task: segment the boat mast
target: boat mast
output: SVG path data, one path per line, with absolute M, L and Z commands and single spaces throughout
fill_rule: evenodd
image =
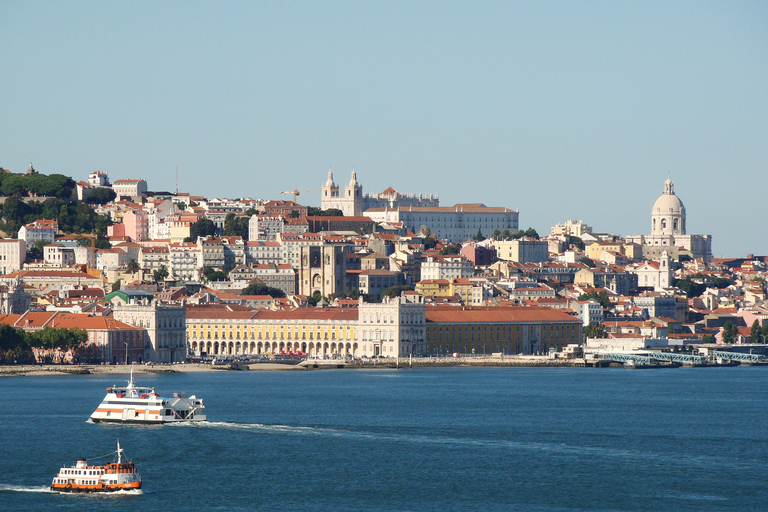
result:
M 121 462 L 121 454 L 123 450 L 122 450 L 120 446 L 119 439 L 117 441 L 117 446 L 118 464 L 122 463 Z

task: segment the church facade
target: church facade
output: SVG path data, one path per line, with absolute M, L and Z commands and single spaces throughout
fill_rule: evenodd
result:
M 350 182 L 342 188 L 334 182 L 333 173 L 329 170 L 327 180 L 321 190 L 321 209 L 325 210 L 333 208 L 341 210 L 345 216 L 352 216 L 357 217 L 362 216 L 364 211 L 373 208 L 394 208 L 402 206 L 415 207 L 434 207 L 439 206 L 439 199 L 437 195 L 431 194 L 427 196 L 399 193 L 390 187 L 378 194 L 363 194 L 363 186 L 357 181 L 356 170 L 352 171 Z
M 651 235 L 631 235 L 626 237 L 626 242 L 633 242 L 642 246 L 643 258 L 653 260 L 659 260 L 665 252 L 672 258 L 677 259 L 682 255 L 687 255 L 693 259 L 700 259 L 707 263 L 712 260 L 711 235 L 686 234 L 686 211 L 682 202 L 674 192 L 674 183 L 668 178 L 664 185 L 664 193 L 655 201 L 651 214 Z

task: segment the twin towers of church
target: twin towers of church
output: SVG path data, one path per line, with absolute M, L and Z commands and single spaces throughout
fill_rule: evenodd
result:
M 358 217 L 363 215 L 366 210 L 374 208 L 421 207 L 439 207 L 439 196 L 432 194 L 427 196 L 399 193 L 390 187 L 378 194 L 363 194 L 363 187 L 357 180 L 356 172 L 353 168 L 350 181 L 343 190 L 334 182 L 332 170 L 328 170 L 328 177 L 321 189 L 321 209 L 326 210 L 331 208 L 341 210 L 345 216 L 351 216 Z
M 326 210 L 332 208 L 341 210 L 345 216 L 362 216 L 364 209 L 362 187 L 357 180 L 355 169 L 353 169 L 350 182 L 344 188 L 343 194 L 339 187 L 334 181 L 332 172 L 329 168 L 327 180 L 321 190 L 321 209 Z

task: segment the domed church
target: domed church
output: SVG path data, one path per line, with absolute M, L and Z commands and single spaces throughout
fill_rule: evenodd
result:
M 669 177 L 664 184 L 664 192 L 654 203 L 651 214 L 651 235 L 631 235 L 626 237 L 627 242 L 633 242 L 642 246 L 643 257 L 647 259 L 659 259 L 665 251 L 674 259 L 678 259 L 682 255 L 686 255 L 693 259 L 701 259 L 706 263 L 710 262 L 712 257 L 711 246 L 711 235 L 692 235 L 686 234 L 686 211 L 682 201 L 675 194 L 673 181 Z

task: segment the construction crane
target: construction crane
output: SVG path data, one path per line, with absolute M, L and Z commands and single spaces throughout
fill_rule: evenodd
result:
M 293 202 L 297 203 L 298 196 L 302 193 L 318 193 L 322 191 L 320 190 L 301 190 L 301 191 L 296 188 L 295 187 L 293 191 L 281 191 L 280 194 L 292 194 L 293 196 Z

